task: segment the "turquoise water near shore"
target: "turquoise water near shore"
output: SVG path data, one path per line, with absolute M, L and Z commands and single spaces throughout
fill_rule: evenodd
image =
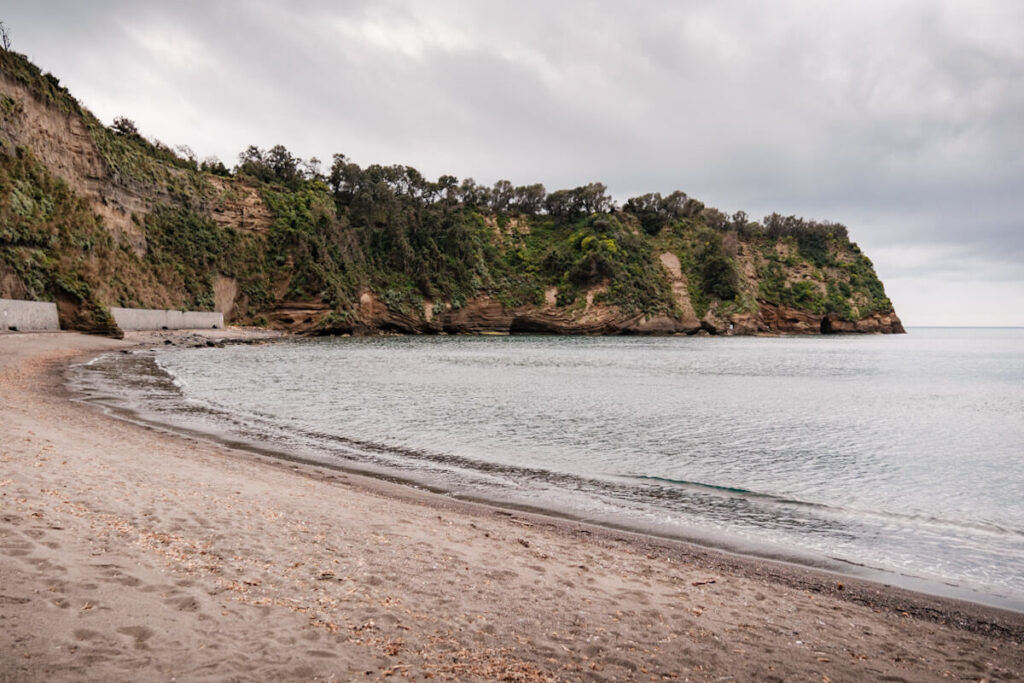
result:
M 401 337 L 300 340 L 255 347 L 177 349 L 105 356 L 76 370 L 75 382 L 99 399 L 152 420 L 286 452 L 310 460 L 407 480 L 457 496 L 536 508 L 603 524 L 687 539 L 743 552 L 797 561 L 1024 610 L 1024 329 L 914 329 L 906 336 L 747 338 Z

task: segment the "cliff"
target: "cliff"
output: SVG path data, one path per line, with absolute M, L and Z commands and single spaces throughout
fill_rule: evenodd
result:
M 845 226 L 774 215 L 752 222 L 741 212 L 728 216 L 680 193 L 634 197 L 618 208 L 600 183 L 548 193 L 539 185 L 516 187 L 504 180 L 489 188 L 449 176 L 430 182 L 409 166 L 359 166 L 337 154 L 328 173 L 280 148 L 245 150 L 235 170 L 197 160 L 142 137 L 128 121 L 106 128 L 50 76 L 16 53 L 0 50 L 0 297 L 56 301 L 64 327 L 104 332 L 114 331 L 109 306 L 221 310 L 229 321 L 266 325 L 308 334 L 395 332 L 409 333 L 710 334 L 903 332 L 869 259 L 848 238 Z

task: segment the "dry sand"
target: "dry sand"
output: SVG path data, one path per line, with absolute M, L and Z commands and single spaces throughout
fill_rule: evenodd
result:
M 0 337 L 0 680 L 343 680 L 394 677 L 476 680 L 858 680 L 1019 679 L 1024 675 L 1023 616 L 921 596 L 835 576 L 537 516 L 463 503 L 348 474 L 281 461 L 110 418 L 92 406 L 71 401 L 63 388 L 63 369 L 73 359 L 137 343 L 64 333 Z

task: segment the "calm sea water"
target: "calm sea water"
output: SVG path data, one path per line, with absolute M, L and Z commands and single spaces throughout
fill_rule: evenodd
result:
M 129 355 L 111 354 L 76 370 L 75 382 L 99 399 L 150 419 L 353 469 L 393 476 L 460 496 L 536 508 L 604 524 L 682 538 L 749 553 L 798 561 L 1024 610 L 1024 329 L 915 329 L 907 336 L 742 338 L 409 337 L 324 339 L 219 349 L 165 349 Z

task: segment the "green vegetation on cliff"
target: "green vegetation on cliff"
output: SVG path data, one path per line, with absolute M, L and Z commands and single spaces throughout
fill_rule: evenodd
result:
M 77 313 L 73 322 L 78 327 L 105 332 L 114 326 L 108 311 L 98 300 L 92 286 L 99 275 L 96 268 L 97 261 L 117 263 L 120 251 L 110 233 L 103 228 L 87 202 L 73 193 L 64 181 L 53 177 L 26 149 L 14 155 L 0 154 L 0 275 L 17 282 L 16 291 L 9 293 L 33 300 L 52 300 L 71 303 Z
M 141 136 L 132 122 L 122 118 L 106 128 L 51 77 L 14 52 L 0 53 L 0 295 L 74 302 L 85 314 L 71 323 L 100 330 L 109 325 L 108 305 L 211 308 L 218 304 L 217 284 L 230 280 L 235 319 L 264 320 L 283 304 L 312 306 L 324 313 L 304 329 L 336 332 L 379 326 L 380 308 L 368 307 L 367 296 L 395 315 L 388 328 L 437 332 L 446 326 L 433 320 L 434 313 L 449 315 L 484 299 L 511 311 L 542 311 L 563 321 L 579 320 L 598 311 L 626 320 L 670 320 L 681 330 L 713 329 L 772 304 L 850 322 L 893 311 L 869 260 L 849 240 L 845 226 L 772 215 L 757 223 L 739 211 L 731 217 L 679 192 L 633 197 L 618 207 L 601 182 L 548 193 L 541 184 L 515 186 L 504 180 L 488 187 L 447 175 L 431 182 L 410 166 L 359 166 L 340 154 L 323 173 L 318 160 L 299 160 L 283 147 L 245 149 L 233 171 L 213 158 L 200 164 L 186 147 L 176 151 Z M 102 192 L 90 186 L 77 192 L 54 172 L 59 165 L 40 162 L 71 151 L 30 149 L 19 143 L 26 138 L 25 92 L 54 116 L 79 119 L 91 142 L 90 159 L 105 169 Z M 145 210 L 133 210 L 117 231 L 94 211 L 106 207 L 106 193 L 129 192 Z

